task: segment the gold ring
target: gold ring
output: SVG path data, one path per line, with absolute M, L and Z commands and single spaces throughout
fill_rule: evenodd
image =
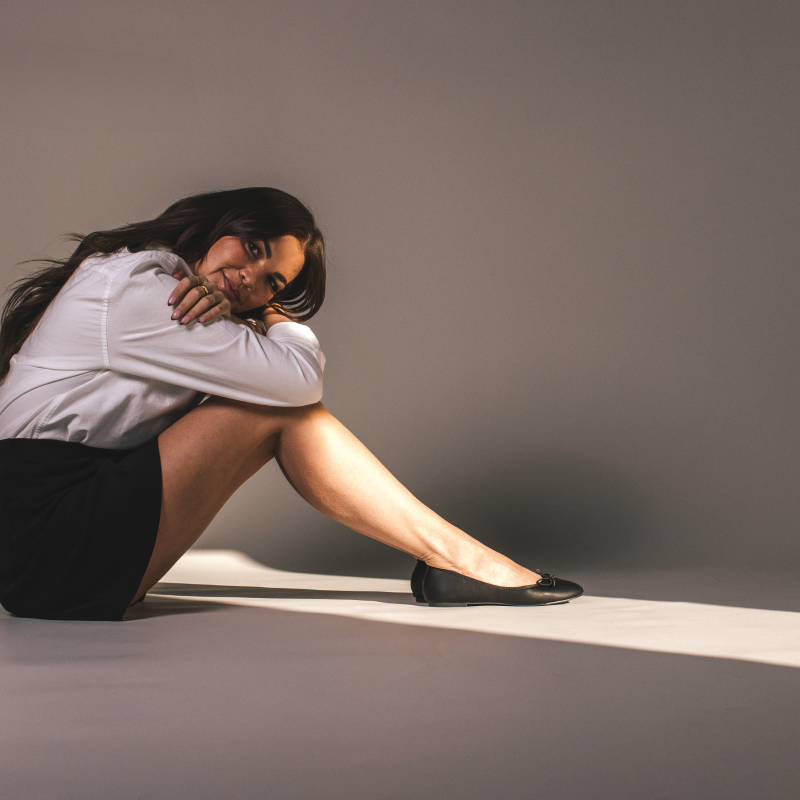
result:
M 205 284 L 199 284 L 198 288 L 200 288 L 204 289 L 206 296 L 210 295 L 211 293 L 208 288 Z

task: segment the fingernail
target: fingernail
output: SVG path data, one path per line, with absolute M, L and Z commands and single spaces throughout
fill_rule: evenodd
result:
M 180 315 L 179 309 L 178 311 L 177 309 L 173 312 L 172 317 L 173 321 L 174 320 L 178 318 Z
M 202 323 L 206 321 L 206 318 L 203 316 L 198 319 L 198 321 Z

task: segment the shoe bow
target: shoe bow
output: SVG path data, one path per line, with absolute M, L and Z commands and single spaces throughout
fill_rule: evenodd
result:
M 541 580 L 539 581 L 537 585 L 542 586 L 555 586 L 555 576 L 548 573 L 542 572 L 538 569 L 532 570 L 541 576 Z

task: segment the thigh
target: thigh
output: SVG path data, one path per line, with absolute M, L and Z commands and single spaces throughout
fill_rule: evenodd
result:
M 300 421 L 317 407 L 283 408 L 261 406 L 220 398 L 211 398 L 187 414 L 159 436 L 158 444 L 161 459 L 163 492 L 160 522 L 155 546 L 146 572 L 137 593 L 136 599 L 153 586 L 200 536 L 235 490 L 272 458 L 281 434 L 286 426 Z

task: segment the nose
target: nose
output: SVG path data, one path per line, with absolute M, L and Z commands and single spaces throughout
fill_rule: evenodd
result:
M 261 272 L 266 272 L 266 267 L 262 270 L 257 267 L 248 266 L 240 269 L 241 289 L 251 295 L 257 291 L 265 293 L 267 299 L 271 299 L 274 293 L 268 285 Z
M 242 268 L 240 271 L 240 279 L 242 288 L 249 292 L 253 292 L 255 285 L 255 277 L 248 268 Z

